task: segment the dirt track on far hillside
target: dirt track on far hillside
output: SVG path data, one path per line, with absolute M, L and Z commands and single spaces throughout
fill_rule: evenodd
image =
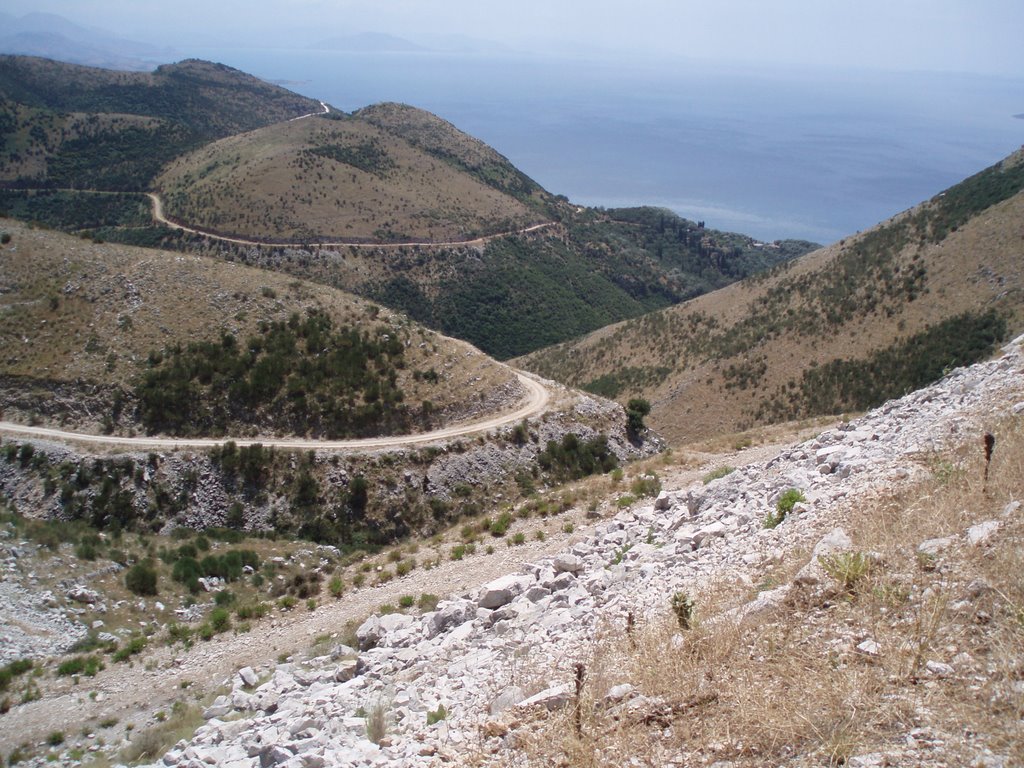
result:
M 554 222 L 543 222 L 516 230 L 491 234 L 471 239 L 441 242 L 427 241 L 381 242 L 311 242 L 307 243 L 259 241 L 222 235 L 209 231 L 190 227 L 167 217 L 164 213 L 162 201 L 156 193 L 146 193 L 152 203 L 152 214 L 155 221 L 168 227 L 215 240 L 239 245 L 275 248 L 336 248 L 345 247 L 377 249 L 382 248 L 425 247 L 450 247 L 483 245 L 490 241 L 512 235 L 525 234 L 553 226 Z

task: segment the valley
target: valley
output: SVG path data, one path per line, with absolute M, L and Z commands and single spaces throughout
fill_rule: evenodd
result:
M 430 112 L 390 101 L 345 112 L 221 65 L 191 59 L 146 73 L 116 72 L 6 55 L 0 58 L 0 754 L 10 764 L 224 766 L 540 765 L 1011 765 L 1021 759 L 1021 530 L 1024 307 L 1024 149 L 871 229 L 824 247 L 798 239 L 764 242 L 652 207 L 589 208 L 547 191 L 492 148 Z

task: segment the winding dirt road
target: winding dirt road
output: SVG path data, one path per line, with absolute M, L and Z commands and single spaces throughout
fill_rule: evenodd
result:
M 194 234 L 214 240 L 240 245 L 273 248 L 298 248 L 302 247 L 331 248 L 349 247 L 370 249 L 411 247 L 416 246 L 427 247 L 452 247 L 482 245 L 499 238 L 520 234 L 525 234 L 554 226 L 554 222 L 544 222 L 516 230 L 488 235 L 473 239 L 446 241 L 411 241 L 382 243 L 350 242 L 341 241 L 333 242 L 279 242 L 259 241 L 217 234 L 206 230 L 190 227 L 168 218 L 164 214 L 162 201 L 157 193 L 147 192 L 152 204 L 152 213 L 154 221 L 170 228 Z
M 358 451 L 402 448 L 442 440 L 479 434 L 538 415 L 546 409 L 550 400 L 550 393 L 544 385 L 522 373 L 516 371 L 516 376 L 527 391 L 525 400 L 512 412 L 493 416 L 482 421 L 459 425 L 417 434 L 345 440 L 321 440 L 269 438 L 194 438 L 128 437 L 88 434 L 0 421 L 0 433 L 25 435 L 74 443 L 98 444 L 103 446 L 170 450 L 212 448 L 231 441 L 241 448 L 259 443 L 266 447 L 294 450 Z

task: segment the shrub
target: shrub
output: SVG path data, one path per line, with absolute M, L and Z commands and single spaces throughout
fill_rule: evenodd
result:
M 137 635 L 130 640 L 127 645 L 115 652 L 112 657 L 114 662 L 122 662 L 128 660 L 130 657 L 139 653 L 145 648 L 147 642 L 145 636 Z
M 703 477 L 702 482 L 706 485 L 715 480 L 726 476 L 732 473 L 736 468 L 729 466 L 721 466 L 709 472 Z
M 279 607 L 283 610 L 290 610 L 294 608 L 297 603 L 297 599 L 293 596 L 289 595 L 285 595 L 278 600 Z
M 227 631 L 231 626 L 231 621 L 230 614 L 227 608 L 221 606 L 216 608 L 210 613 L 209 622 L 215 633 L 221 633 Z
M 655 496 L 661 491 L 661 484 L 659 478 L 654 474 L 647 474 L 636 478 L 631 485 L 631 491 L 632 495 L 638 498 L 651 497 Z
M 436 710 L 427 712 L 427 725 L 430 726 L 446 719 L 448 713 L 443 704 L 440 704 Z
M 405 609 L 411 608 L 415 603 L 416 598 L 412 595 L 404 595 L 399 598 L 399 604 L 400 608 Z
M 64 733 L 61 731 L 52 731 L 47 737 L 47 744 L 50 746 L 55 747 L 63 744 L 65 737 Z
M 691 629 L 693 625 L 695 604 L 686 593 L 678 592 L 671 597 L 671 608 L 676 617 L 680 629 L 685 630 Z
M 125 575 L 125 587 L 134 594 L 142 596 L 153 596 L 157 594 L 157 573 L 151 561 L 147 559 L 132 566 Z
M 439 601 L 439 599 L 437 595 L 426 593 L 422 593 L 417 602 L 418 608 L 422 611 L 427 612 L 435 610 Z
M 66 660 L 59 665 L 57 671 L 58 676 L 71 676 L 81 674 L 91 677 L 96 675 L 104 667 L 101 661 L 98 657 L 90 655 L 91 656 L 76 656 Z
M 872 562 L 869 556 L 861 552 L 843 552 L 829 555 L 819 556 L 819 561 L 826 573 L 841 584 L 844 590 L 851 592 L 855 590 L 858 583 L 870 573 Z
M 774 513 L 769 513 L 765 521 L 765 528 L 775 528 L 783 521 L 792 510 L 796 503 L 801 502 L 806 500 L 802 492 L 798 489 L 794 488 L 790 488 L 781 495 L 777 501 L 776 508 Z
M 498 519 L 491 522 L 489 528 L 490 534 L 495 537 L 500 537 L 505 535 L 509 528 L 513 520 L 512 514 L 508 512 L 505 512 L 500 515 Z
M 339 599 L 343 595 L 344 587 L 342 579 L 338 576 L 333 576 L 328 583 L 328 588 L 329 592 L 335 599 Z
M 524 532 L 517 532 L 512 536 L 511 543 L 514 545 L 521 545 L 525 544 L 526 538 Z
M 628 401 L 626 411 L 627 419 L 626 426 L 628 434 L 632 437 L 638 437 L 645 428 L 644 419 L 650 412 L 651 408 L 650 404 L 646 399 L 640 398 L 633 398 Z
M 451 548 L 450 556 L 451 560 L 456 561 L 463 559 L 466 552 L 466 545 L 459 544 Z

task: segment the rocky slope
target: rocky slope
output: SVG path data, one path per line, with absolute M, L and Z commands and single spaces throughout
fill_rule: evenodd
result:
M 597 722 L 595 712 L 612 712 L 620 730 L 632 721 L 655 729 L 630 748 L 650 765 L 804 763 L 822 754 L 800 742 L 776 738 L 769 754 L 754 744 L 685 742 L 675 738 L 685 711 L 714 706 L 727 682 L 697 678 L 673 700 L 648 697 L 632 683 L 626 666 L 591 680 L 605 646 L 640 633 L 674 609 L 680 627 L 692 625 L 687 596 L 707 594 L 724 581 L 749 587 L 731 611 L 701 617 L 705 638 L 717 625 L 771 624 L 806 601 L 817 611 L 833 604 L 827 555 L 845 552 L 894 567 L 884 554 L 863 554 L 839 525 L 855 532 L 868 506 L 950 470 L 935 460 L 969 444 L 966 468 L 980 469 L 974 448 L 988 429 L 1007 442 L 1019 433 L 1024 404 L 1022 337 L 998 359 L 955 371 L 943 380 L 787 450 L 768 462 L 747 466 L 708 483 L 664 492 L 653 505 L 635 505 L 564 551 L 450 599 L 419 619 L 398 614 L 370 618 L 357 631 L 360 649 L 344 647 L 308 662 L 241 670 L 226 692 L 205 711 L 206 724 L 163 756 L 162 765 L 255 766 L 525 764 L 558 754 L 559 764 L 572 765 L 572 722 L 581 734 Z M 960 584 L 958 567 L 976 551 L 995 557 L 1002 547 L 1019 548 L 1019 474 L 1005 484 L 988 489 L 974 514 L 992 518 L 917 544 L 916 556 L 925 589 L 915 582 L 891 611 L 924 611 L 939 591 L 949 590 L 952 615 L 972 617 L 966 623 L 997 622 L 1002 610 L 993 590 L 1012 605 L 1014 597 L 983 583 Z M 863 736 L 846 746 L 842 759 L 851 765 L 1008 765 L 1020 756 L 1019 719 L 1009 733 L 989 732 L 969 722 L 966 734 L 951 732 L 940 714 L 918 704 L 915 711 L 874 737 Z M 920 647 L 912 680 L 932 693 L 967 682 L 985 691 L 995 673 L 980 649 L 969 653 L 954 638 Z M 861 632 L 840 633 L 831 646 L 806 648 L 800 653 L 830 657 L 833 669 L 877 669 L 898 652 L 873 638 L 885 629 L 881 622 Z M 805 497 L 776 528 L 763 525 L 784 491 L 797 487 Z M 677 627 L 664 651 L 686 657 L 691 635 Z M 995 454 L 993 477 L 1013 469 L 1014 457 Z M 788 576 L 768 589 L 763 579 L 789 564 Z

